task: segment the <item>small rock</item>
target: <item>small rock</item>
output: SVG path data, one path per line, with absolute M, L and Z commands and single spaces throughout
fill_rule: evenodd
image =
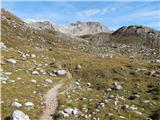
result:
M 50 79 L 45 79 L 45 82 L 48 83 L 52 83 L 54 82 Z
M 110 117 L 113 116 L 113 113 L 108 113 L 109 118 Z
M 31 102 L 27 102 L 26 101 L 25 106 L 29 107 L 33 107 L 34 104 Z
M 32 79 L 31 82 L 36 83 L 37 81 Z
M 136 108 L 135 105 L 131 105 L 129 108 L 129 109 L 134 111 L 137 110 L 137 106 Z
M 134 100 L 140 97 L 139 95 L 135 94 L 133 95 L 132 95 L 127 99 L 131 100 Z
M 15 101 L 15 103 L 14 101 L 11 105 L 11 107 L 18 108 L 22 106 L 22 104 L 20 104 L 20 103 Z
M 76 69 L 81 69 L 81 65 L 79 64 L 77 64 L 76 67 Z
M 36 55 L 35 54 L 31 54 L 31 58 L 36 58 Z
M 33 71 L 32 74 L 35 75 L 39 75 L 39 72 L 37 71 Z
M 15 80 L 10 80 L 10 82 L 15 83 Z
M 109 88 L 104 91 L 108 92 L 113 91 L 111 90 L 113 89 Z
M 6 49 L 7 48 L 5 44 L 2 42 L 0 42 L 0 49 L 3 50 L 1 49 Z
M 21 80 L 22 78 L 21 77 L 17 77 L 17 80 Z
M 65 111 L 63 112 L 70 114 L 72 114 L 73 108 L 67 108 L 63 110 Z
M 123 116 L 118 116 L 122 119 L 125 119 L 125 117 Z
M 113 82 L 112 89 L 113 90 L 120 90 L 124 88 L 116 82 L 114 84 Z
M 7 62 L 12 64 L 16 64 L 16 60 L 12 59 L 7 59 Z
M 36 94 L 38 92 L 34 91 L 33 90 L 33 94 Z
M 49 73 L 50 76 L 54 77 L 58 76 L 54 73 Z
M 91 86 L 91 83 L 89 83 L 85 84 L 89 87 Z
M 138 111 L 135 111 L 133 112 L 139 115 L 142 115 L 142 113 Z
M 78 87 L 80 85 L 79 82 L 75 82 L 75 83 Z
M 55 73 L 58 73 L 56 74 L 62 76 L 66 75 L 67 71 L 66 73 L 66 70 L 59 70 Z

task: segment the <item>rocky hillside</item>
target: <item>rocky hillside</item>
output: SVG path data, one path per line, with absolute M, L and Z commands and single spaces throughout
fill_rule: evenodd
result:
M 112 34 L 112 40 L 116 41 L 114 42 L 126 43 L 130 43 L 140 45 L 142 45 L 154 48 L 159 47 L 160 47 L 160 31 L 155 30 L 149 27 L 142 26 L 138 26 L 135 25 L 131 26 L 125 26 L 120 28 L 114 32 Z
M 106 27 L 100 23 L 98 22 L 82 22 L 78 21 L 75 23 L 68 24 L 64 25 L 58 25 L 49 21 L 26 21 L 31 27 L 41 29 L 48 29 L 53 30 L 64 33 L 68 35 L 77 36 L 90 34 L 94 34 L 102 32 L 110 32 L 110 30 Z

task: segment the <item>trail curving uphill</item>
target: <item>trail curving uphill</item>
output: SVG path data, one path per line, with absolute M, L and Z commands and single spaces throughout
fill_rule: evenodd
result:
M 59 88 L 64 84 L 62 83 L 58 83 L 58 84 L 54 86 L 54 87 L 49 90 L 45 96 L 45 103 L 46 107 L 44 111 L 43 112 L 42 117 L 41 115 L 40 120 L 54 120 L 53 115 L 58 105 L 58 102 L 57 97 Z

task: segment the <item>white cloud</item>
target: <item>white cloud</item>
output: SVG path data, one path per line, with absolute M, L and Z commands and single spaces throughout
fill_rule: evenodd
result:
M 89 16 L 87 17 L 91 16 L 96 15 L 100 13 L 100 9 L 90 9 L 86 10 L 83 10 L 77 13 L 79 16 Z
M 147 26 L 155 28 L 160 29 L 160 21 L 156 21 L 158 22 L 153 22 L 145 25 Z
M 89 9 L 80 11 L 76 14 L 79 16 L 84 16 L 88 17 L 98 15 L 105 15 L 107 13 L 111 12 L 115 12 L 116 10 L 116 8 L 106 8 L 108 7 L 101 9 Z
M 126 15 L 115 18 L 115 22 L 118 21 L 122 21 L 120 20 L 127 21 L 138 19 L 143 19 L 154 18 L 158 18 L 160 14 L 159 11 L 160 10 L 145 10 L 147 11 L 143 11 L 137 12 L 139 11 L 129 14 L 130 15 Z

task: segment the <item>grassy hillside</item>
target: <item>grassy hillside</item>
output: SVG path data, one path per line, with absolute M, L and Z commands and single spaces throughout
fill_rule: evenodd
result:
M 1 63 L 3 71 L 2 72 L 3 77 L 8 77 L 8 80 L 2 82 L 1 98 L 2 112 L 2 120 L 9 120 L 12 113 L 15 108 L 11 107 L 11 105 L 15 99 L 22 104 L 22 107 L 18 108 L 30 116 L 31 120 L 38 120 L 44 109 L 44 100 L 43 95 L 54 85 L 61 81 L 66 84 L 61 89 L 58 97 L 59 103 L 55 116 L 59 120 L 116 120 L 124 119 L 129 120 L 144 120 L 149 117 L 155 120 L 160 119 L 159 115 L 160 101 L 159 92 L 160 94 L 160 64 L 155 61 L 160 59 L 159 51 L 152 51 L 148 48 L 145 52 L 136 48 L 117 44 L 116 46 L 112 44 L 98 47 L 90 44 L 83 39 L 70 37 L 60 33 L 55 32 L 41 31 L 36 30 L 29 27 L 22 21 L 5 10 L 2 10 L 2 41 L 6 46 L 6 48 L 2 49 Z M 73 78 L 69 79 L 65 76 L 51 76 L 54 70 L 58 70 L 63 69 L 68 71 L 72 74 Z M 78 114 L 74 115 L 70 113 L 68 117 L 65 117 L 60 113 L 69 107 L 78 109 Z M 119 90 L 112 90 L 113 84 L 115 82 L 123 88 Z M 24 105 L 27 102 L 35 103 L 33 107 L 29 108 Z M 17 64 L 12 64 L 6 61 L 11 58 L 16 60 Z M 136 95 L 140 96 L 134 100 L 130 100 L 129 97 Z M 38 75 L 31 74 L 34 70 L 39 71 Z M 101 33 L 107 40 L 108 34 Z M 45 79 L 51 79 L 52 83 L 48 83 Z M 30 80 L 36 80 L 36 84 L 32 81 Z M 77 68 L 77 64 L 82 67 Z M 153 112 L 157 111 L 158 115 Z M 153 52 L 155 54 L 149 54 Z M 154 63 L 150 61 L 154 60 Z M 128 105 L 128 108 L 124 108 Z

